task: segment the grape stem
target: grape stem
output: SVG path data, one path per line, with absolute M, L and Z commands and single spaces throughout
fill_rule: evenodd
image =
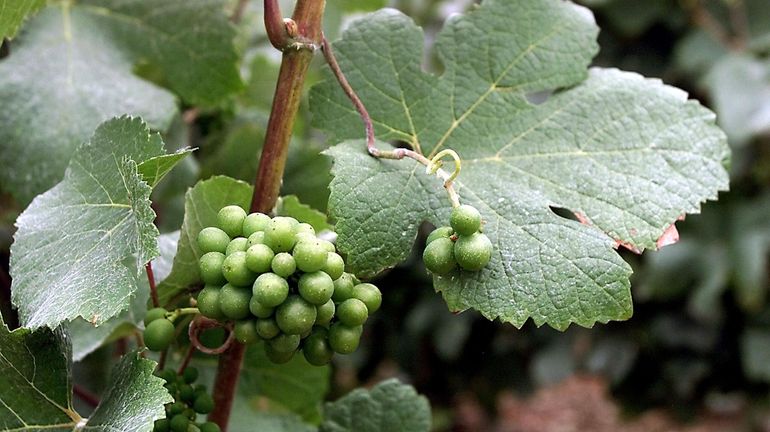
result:
M 437 175 L 442 181 L 453 207 L 458 207 L 460 203 L 459 196 L 454 187 L 454 181 L 460 171 L 461 161 L 458 154 L 452 150 L 445 150 L 437 154 L 433 159 L 429 159 L 419 152 L 405 148 L 398 148 L 391 151 L 384 151 L 377 148 L 373 122 L 365 106 L 346 78 L 335 56 L 331 45 L 326 38 L 322 36 L 321 45 L 323 54 L 326 61 L 343 91 L 353 104 L 364 123 L 368 153 L 375 158 L 400 160 L 406 157 L 415 160 L 426 167 L 426 173 Z M 441 169 L 441 159 L 447 155 L 452 156 L 455 162 L 455 171 L 450 174 Z
M 155 308 L 159 307 L 159 299 L 152 266 L 152 261 L 148 261 L 145 266 L 145 268 L 149 284 L 150 291 L 153 307 Z

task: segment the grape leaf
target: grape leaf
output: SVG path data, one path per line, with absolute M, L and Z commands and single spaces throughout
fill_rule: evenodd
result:
M 34 431 L 38 430 L 69 431 L 82 419 L 72 408 L 71 387 L 71 364 L 69 360 L 70 348 L 65 335 L 61 330 L 40 329 L 34 332 L 28 329 L 21 328 L 10 332 L 0 316 L 0 431 Z
M 173 153 L 154 157 L 140 163 L 137 168 L 143 180 L 152 188 L 153 188 L 183 159 L 194 150 L 186 148 Z
M 402 384 L 397 379 L 391 379 L 380 383 L 370 390 L 358 389 L 336 401 L 325 405 L 325 417 L 320 427 L 321 432 L 368 432 L 401 431 L 406 432 L 429 431 L 431 426 L 430 407 L 427 399 L 423 396 L 418 395 L 413 387 Z
M 157 230 L 153 224 L 155 215 L 149 204 L 150 187 L 143 182 L 137 170 L 137 163 L 163 154 L 163 143 L 159 135 L 151 133 L 141 119 L 122 117 L 103 123 L 95 132 L 91 140 L 77 149 L 61 183 L 34 200 L 16 221 L 17 229 L 11 251 L 12 301 L 18 308 L 21 321 L 26 327 L 35 328 L 42 326 L 54 328 L 63 322 L 81 317 L 98 326 L 127 308 L 137 285 L 136 277 L 143 269 L 143 264 L 158 255 Z
M 203 227 L 216 225 L 216 215 L 221 208 L 227 205 L 238 205 L 248 210 L 252 194 L 252 187 L 247 183 L 222 176 L 216 176 L 198 183 L 185 194 L 185 212 L 176 254 L 174 258 L 172 269 L 167 278 L 157 286 L 160 305 L 165 305 L 177 295 L 193 285 L 201 283 L 198 261 L 202 255 L 197 245 L 197 235 Z
M 12 38 L 16 33 L 24 20 L 28 15 L 32 14 L 45 5 L 45 0 L 0 0 L 0 41 L 4 38 Z
M 0 163 L 9 169 L 0 170 L 0 180 L 21 202 L 26 203 L 59 181 L 73 150 L 103 121 L 123 113 L 141 116 L 155 130 L 167 130 L 177 110 L 175 98 L 171 93 L 135 75 L 131 69 L 140 61 L 158 66 L 163 73 L 163 81 L 190 103 L 215 104 L 240 87 L 236 53 L 231 40 L 235 34 L 223 13 L 220 2 L 215 0 L 167 0 L 160 9 L 153 0 L 90 0 L 52 4 L 29 22 L 10 56 L 0 63 L 0 123 L 6 125 L 0 132 Z
M 310 224 L 314 228 L 316 232 L 331 229 L 325 214 L 300 201 L 298 197 L 294 195 L 282 196 L 277 204 L 276 214 L 296 218 L 298 221 Z
M 684 92 L 634 74 L 611 69 L 586 69 L 597 50 L 595 22 L 588 9 L 563 1 L 487 0 L 469 14 L 450 19 L 437 37 L 437 50 L 446 70 L 439 78 L 421 71 L 423 35 L 408 17 L 387 9 L 352 23 L 335 47 L 341 67 L 371 113 L 380 140 L 399 140 L 431 157 L 444 148 L 456 149 L 463 159 L 463 171 L 455 185 L 463 201 L 479 208 L 486 223 L 484 229 L 495 247 L 489 267 L 477 273 L 456 271 L 433 281 L 452 310 L 478 309 L 484 316 L 522 326 L 528 319 L 563 330 L 572 322 L 585 326 L 628 318 L 632 312 L 629 277 L 631 269 L 612 248 L 620 244 L 639 250 L 658 247 L 658 240 L 683 213 L 699 211 L 700 203 L 728 187 L 725 165 L 729 155 L 724 135 L 714 124 L 714 114 L 687 98 Z M 446 226 L 450 205 L 439 181 L 424 174 L 424 168 L 412 160 L 390 161 L 368 157 L 363 140 L 352 140 L 327 150 L 334 160 L 329 209 L 338 234 L 338 247 L 348 255 L 347 265 L 359 275 L 368 277 L 403 260 L 411 249 L 420 221 Z M 313 89 L 310 100 L 315 122 L 338 142 L 361 137 L 364 131 L 355 111 L 333 80 L 328 80 Z M 558 216 L 551 208 L 571 209 L 585 224 Z M 527 100 L 530 95 L 560 89 L 538 105 Z

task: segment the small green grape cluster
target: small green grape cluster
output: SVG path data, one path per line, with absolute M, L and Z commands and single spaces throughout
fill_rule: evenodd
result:
M 475 207 L 468 205 L 461 205 L 454 208 L 450 217 L 450 226 L 439 227 L 429 235 L 423 255 L 423 260 L 427 269 L 436 275 L 444 275 L 459 267 L 468 271 L 478 271 L 485 267 L 490 261 L 492 252 L 492 244 L 488 237 L 480 231 L 482 221 L 480 213 Z
M 197 414 L 209 414 L 215 406 L 212 397 L 207 393 L 205 385 L 193 385 L 198 377 L 198 370 L 188 366 L 180 376 L 173 369 L 167 369 L 157 372 L 157 375 L 166 381 L 165 387 L 174 398 L 174 402 L 165 405 L 166 418 L 155 421 L 153 432 L 221 432 L 217 423 L 209 422 L 196 423 Z
M 161 307 L 157 307 L 149 310 L 146 315 L 144 321 L 145 326 L 144 337 L 144 342 L 147 348 L 152 351 L 162 351 L 168 348 L 174 338 L 175 332 L 175 327 L 172 321 L 168 319 L 169 311 Z
M 334 353 L 349 354 L 357 349 L 364 323 L 381 305 L 381 293 L 375 285 L 358 281 L 354 275 L 344 272 L 344 262 L 331 242 L 318 238 L 312 226 L 290 217 L 270 217 L 261 213 L 248 214 L 238 206 L 226 206 L 217 214 L 217 226 L 204 228 L 197 237 L 198 246 L 204 254 L 199 261 L 201 275 L 206 287 L 198 294 L 197 305 L 202 315 L 219 321 L 234 320 L 234 336 L 240 343 L 248 344 L 264 339 L 266 356 L 275 363 L 286 363 L 300 348 L 308 362 L 314 365 L 329 364 Z

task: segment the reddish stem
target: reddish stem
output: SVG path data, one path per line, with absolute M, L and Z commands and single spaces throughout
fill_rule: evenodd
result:
M 89 405 L 95 408 L 99 405 L 100 401 L 99 397 L 95 394 L 88 390 L 76 384 L 73 384 L 73 392 L 76 396 Z
M 264 0 L 264 22 L 268 39 L 275 48 L 282 51 L 289 45 L 290 40 L 278 0 Z
M 150 261 L 146 263 L 145 268 L 149 284 L 151 297 L 152 301 L 153 307 L 159 307 L 159 299 L 153 271 L 152 266 L 152 262 Z

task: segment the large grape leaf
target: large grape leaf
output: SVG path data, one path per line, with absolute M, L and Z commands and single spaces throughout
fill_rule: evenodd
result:
M 429 431 L 431 426 L 430 408 L 428 400 L 423 396 L 418 395 L 414 388 L 408 385 L 401 384 L 398 380 L 392 379 L 380 383 L 371 389 L 358 389 L 336 401 L 325 405 L 324 420 L 319 430 L 323 432 L 382 432 L 391 431 L 414 432 Z
M 164 82 L 191 103 L 214 104 L 240 87 L 236 53 L 232 43 L 234 32 L 222 11 L 219 0 L 166 0 L 161 8 L 154 0 L 89 0 L 76 2 L 58 2 L 45 9 L 26 25 L 10 56 L 0 63 L 0 121 L 4 126 L 0 132 L 0 163 L 7 168 L 0 171 L 0 181 L 25 205 L 37 194 L 46 190 L 60 180 L 72 152 L 103 121 L 123 113 L 141 116 L 155 130 L 166 130 L 176 112 L 176 101 L 171 93 L 135 75 L 132 70 L 138 62 L 151 63 L 161 70 Z
M 620 244 L 639 250 L 658 247 L 658 242 L 682 213 L 697 212 L 702 201 L 714 198 L 729 185 L 725 165 L 729 155 L 724 135 L 714 124 L 714 115 L 681 91 L 635 74 L 608 69 L 585 69 L 597 51 L 595 22 L 588 9 L 560 0 L 488 0 L 468 14 L 450 19 L 437 37 L 436 47 L 445 69 L 439 77 L 421 71 L 423 34 L 407 17 L 388 9 L 354 22 L 334 46 L 342 68 L 371 113 L 380 140 L 399 140 L 430 157 L 446 147 L 460 152 L 464 168 L 455 186 L 464 201 L 480 209 L 495 250 L 490 264 L 478 273 L 456 271 L 433 281 L 452 310 L 477 309 L 486 317 L 521 325 L 529 318 L 563 330 L 572 322 L 585 326 L 630 317 L 632 310 L 628 278 L 632 270 L 612 248 Z M 327 151 L 335 159 L 329 209 L 339 235 L 338 246 L 347 256 L 349 267 L 361 276 L 371 276 L 407 257 L 421 220 L 446 226 L 450 207 L 439 180 L 425 176 L 423 167 L 411 160 L 389 161 L 368 157 L 363 140 L 352 140 Z M 311 103 L 315 124 L 329 132 L 336 142 L 362 137 L 363 129 L 355 111 L 331 78 L 313 89 Z M 571 209 L 585 224 L 556 215 L 552 208 Z M 539 104 L 529 102 L 528 97 L 561 88 Z
M 150 206 L 149 197 L 151 190 L 137 171 L 137 164 L 165 153 L 160 135 L 150 133 L 147 127 L 140 119 L 124 117 L 105 122 L 96 131 L 91 140 L 76 151 L 65 174 L 64 180 L 43 195 L 38 196 L 16 221 L 17 229 L 11 250 L 12 298 L 24 326 L 32 328 L 43 326 L 53 327 L 81 316 L 96 326 L 126 309 L 137 286 L 136 276 L 143 271 L 143 264 L 158 255 L 157 230 L 153 224 L 155 215 Z
M 45 0 L 0 0 L 0 41 L 4 38 L 10 38 L 14 36 L 26 17 L 39 9 L 45 4 Z

